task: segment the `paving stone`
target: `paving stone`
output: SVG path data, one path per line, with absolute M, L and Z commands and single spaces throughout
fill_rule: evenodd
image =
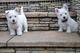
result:
M 36 32 L 31 32 L 25 33 L 21 36 L 16 36 L 8 42 L 8 46 L 20 46 L 27 47 L 31 46 L 29 47 L 34 46 L 44 46 L 49 47 L 47 46 L 52 47 L 54 46 L 55 48 L 56 46 L 59 47 L 80 47 L 80 39 L 79 35 L 78 35 L 75 33 L 67 33 L 59 32 L 55 31 L 57 32 L 53 31 L 34 31 Z
M 9 35 L 9 32 L 0 32 L 0 47 L 5 47 L 7 42 L 10 38 L 11 38 L 13 37 Z

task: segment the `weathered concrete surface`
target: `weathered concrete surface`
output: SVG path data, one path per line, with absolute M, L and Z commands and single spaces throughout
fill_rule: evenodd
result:
M 8 32 L 0 32 L 0 47 L 8 47 L 6 46 L 11 47 L 37 47 L 35 46 L 41 47 L 45 47 L 43 46 L 50 47 L 80 47 L 80 36 L 75 33 L 68 33 L 53 31 L 33 31 L 31 32 L 25 33 L 21 36 L 10 36 Z
M 36 31 L 32 32 L 25 33 L 21 36 L 16 36 L 9 41 L 7 45 L 10 47 L 16 47 L 14 46 L 21 47 L 30 47 L 28 46 L 33 47 L 37 47 L 35 46 L 42 47 L 40 46 L 44 47 L 42 46 L 51 47 L 80 47 L 80 36 L 75 33 L 65 33 L 61 32 L 49 31 Z
M 12 36 L 10 36 L 8 32 L 0 32 L 0 47 L 6 47 L 7 44 L 6 44 L 8 40 L 12 38 Z

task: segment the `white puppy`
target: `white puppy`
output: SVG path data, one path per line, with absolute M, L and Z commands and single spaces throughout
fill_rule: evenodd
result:
M 69 14 L 68 7 L 65 3 L 62 8 L 58 9 L 59 8 L 55 8 L 55 12 L 58 18 L 58 20 L 59 30 L 57 31 L 62 31 L 67 30 L 65 31 L 69 33 L 72 32 L 77 32 L 78 30 L 78 23 L 71 18 Z
M 23 11 L 23 7 L 19 7 L 21 8 L 16 8 L 13 10 L 6 10 L 5 13 L 8 23 L 8 27 L 10 31 L 10 35 L 22 35 L 22 30 L 24 32 L 28 32 L 28 26 L 26 16 L 25 16 Z

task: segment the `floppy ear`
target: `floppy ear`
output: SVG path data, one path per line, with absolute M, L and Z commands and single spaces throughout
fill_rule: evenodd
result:
M 63 4 L 63 8 L 67 10 L 68 10 L 68 8 L 67 4 Z
M 55 8 L 55 13 L 58 13 L 59 12 L 58 8 Z

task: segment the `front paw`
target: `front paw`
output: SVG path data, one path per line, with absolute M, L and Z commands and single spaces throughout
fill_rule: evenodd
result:
M 22 32 L 20 31 L 16 33 L 18 34 L 16 35 L 21 36 L 22 34 Z
M 16 34 L 14 33 L 10 33 L 11 36 L 14 36 Z
M 65 32 L 70 33 L 71 33 L 71 30 L 68 30 Z
M 28 30 L 24 30 L 24 32 L 28 32 Z
M 57 31 L 61 32 L 64 30 L 60 29 Z

